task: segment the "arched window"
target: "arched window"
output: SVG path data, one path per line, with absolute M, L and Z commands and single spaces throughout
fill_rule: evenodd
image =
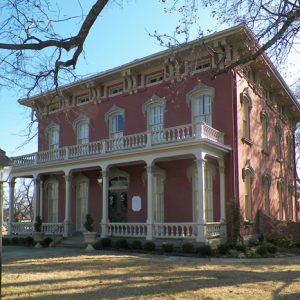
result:
M 203 122 L 210 126 L 212 126 L 212 105 L 214 94 L 214 88 L 204 85 L 206 84 L 200 83 L 192 90 L 187 94 L 186 99 L 188 105 L 191 105 L 192 118 L 192 122 L 195 124 L 200 124 L 198 123 Z
M 152 143 L 159 143 L 163 141 L 164 116 L 164 114 L 166 107 L 166 101 L 158 96 L 157 95 L 153 95 L 148 101 L 144 103 L 142 108 L 144 115 L 146 112 L 147 116 L 147 130 L 152 132 Z
M 277 161 L 282 162 L 282 129 L 279 123 L 277 122 L 275 126 L 275 137 L 276 149 Z
M 85 144 L 89 143 L 89 119 L 83 115 L 81 116 L 75 120 L 74 124 L 74 128 L 76 133 L 77 139 L 77 143 L 78 145 Z
M 283 220 L 284 219 L 283 212 L 283 196 L 284 182 L 283 178 L 280 178 L 277 182 L 278 201 L 278 214 L 279 220 Z
M 48 215 L 47 213 L 49 223 L 57 223 L 58 221 L 58 204 L 59 184 L 57 180 L 55 179 L 50 179 L 45 182 L 46 189 L 47 201 Z
M 54 124 L 49 125 L 45 131 L 48 141 L 48 150 L 55 150 L 59 148 L 59 125 L 52 123 Z
M 270 175 L 269 174 L 265 172 L 263 175 L 262 179 L 263 185 L 263 190 L 264 196 L 263 194 L 264 204 L 264 211 L 266 215 L 270 215 L 270 192 L 271 180 L 272 180 Z
M 262 125 L 262 151 L 264 154 L 268 154 L 269 150 L 268 139 L 268 133 L 269 117 L 268 113 L 264 110 L 263 110 L 260 115 L 260 117 Z
M 251 139 L 250 120 L 250 114 L 252 107 L 252 102 L 251 97 L 250 97 L 248 92 L 248 88 L 246 88 L 241 94 L 240 102 L 241 102 L 242 107 L 243 127 L 243 142 L 250 143 L 252 144 Z
M 245 167 L 243 168 L 242 172 L 244 183 L 244 202 L 245 218 L 248 222 L 249 221 L 252 219 L 252 183 L 254 179 L 254 172 L 253 167 L 252 169 L 249 159 L 246 163 Z

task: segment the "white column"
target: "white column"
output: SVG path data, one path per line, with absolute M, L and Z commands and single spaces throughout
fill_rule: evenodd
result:
M 70 236 L 71 232 L 71 175 L 65 175 L 65 210 L 64 229 L 64 237 L 66 237 Z
M 43 195 L 44 191 L 43 187 L 44 187 L 43 181 L 40 180 L 40 186 L 39 197 L 40 201 L 39 214 L 42 218 L 43 220 Z
M 196 160 L 197 172 L 197 197 L 196 201 L 197 211 L 197 236 L 196 241 L 199 242 L 205 242 L 205 189 L 205 160 L 202 158 L 200 158 Z
M 37 216 L 40 216 L 39 211 L 40 213 L 40 209 L 39 192 L 39 183 L 40 185 L 39 179 L 35 178 L 36 179 L 33 179 L 34 186 L 33 197 L 33 223 L 35 223 Z
M 147 234 L 146 239 L 148 240 L 152 240 L 153 238 L 153 173 L 152 166 L 148 166 L 146 167 L 147 173 Z
M 8 230 L 8 234 L 11 235 L 12 233 L 12 224 L 14 221 L 14 203 L 15 185 L 15 181 L 13 178 L 10 182 L 9 180 L 9 215 Z
M 226 216 L 225 197 L 225 174 L 224 161 L 222 160 L 218 160 L 219 166 L 220 187 L 220 222 L 224 222 L 226 220 Z
M 109 182 L 108 171 L 104 170 L 102 172 L 102 211 L 101 230 L 101 237 L 103 238 L 107 236 L 107 225 L 109 221 L 108 218 L 108 188 Z

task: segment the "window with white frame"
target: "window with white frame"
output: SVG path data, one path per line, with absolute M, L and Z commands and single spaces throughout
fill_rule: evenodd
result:
M 267 173 L 265 172 L 263 175 L 262 179 L 263 185 L 263 190 L 264 196 L 263 194 L 264 204 L 264 212 L 266 215 L 270 215 L 270 192 L 271 180 L 271 176 Z
M 82 94 L 84 95 L 80 95 L 76 96 L 76 103 L 77 105 L 81 105 L 89 102 L 89 94 Z
M 245 218 L 247 221 L 251 221 L 252 219 L 252 184 L 254 177 L 254 172 L 253 167 L 252 169 L 249 159 L 246 163 L 245 167 L 244 167 L 242 172 L 244 183 L 244 204 Z
M 206 163 L 205 166 L 205 220 L 208 222 L 213 222 L 214 220 L 214 215 L 213 196 L 213 184 L 214 178 L 216 174 L 216 170 L 215 166 L 209 163 Z
M 243 142 L 250 143 L 251 143 L 251 139 L 250 120 L 250 114 L 252 107 L 252 100 L 249 95 L 248 90 L 248 88 L 245 88 L 243 92 L 242 91 L 240 100 L 242 107 L 243 135 L 243 139 L 242 137 Z
M 47 199 L 48 205 L 48 222 L 51 223 L 57 223 L 58 221 L 58 181 L 56 180 L 50 180 L 47 182 L 46 183 Z
M 84 229 L 84 224 L 88 210 L 88 198 L 89 180 L 88 178 L 84 176 L 80 176 L 76 181 L 76 230 L 81 231 L 85 230 Z
M 156 95 L 155 95 L 143 105 L 143 112 L 147 114 L 147 128 L 152 134 L 152 142 L 154 143 L 158 143 L 163 141 L 164 116 L 165 108 L 166 105 L 165 100 L 162 99 Z
M 279 123 L 277 122 L 275 126 L 275 139 L 276 149 L 277 161 L 282 162 L 282 129 Z
M 155 73 L 147 75 L 146 76 L 146 85 L 153 85 L 159 83 L 163 81 L 163 71 L 160 71 Z
M 262 125 L 262 151 L 264 154 L 268 154 L 269 149 L 268 142 L 268 133 L 269 117 L 267 112 L 266 111 L 262 111 L 260 116 Z
M 88 120 L 84 119 L 77 121 L 76 124 L 76 128 L 77 140 L 77 144 L 85 144 L 89 143 L 89 124 Z
M 48 138 L 48 150 L 55 150 L 59 148 L 59 126 L 56 124 L 51 124 L 46 130 L 46 134 Z
M 192 121 L 195 125 L 197 130 L 198 123 L 203 122 L 210 126 L 212 126 L 212 106 L 214 95 L 214 88 L 208 86 L 200 82 L 197 86 L 188 93 L 187 92 L 186 100 L 187 104 L 191 106 L 192 120 Z
M 283 212 L 283 193 L 284 181 L 281 177 L 277 182 L 278 201 L 278 216 L 279 220 L 283 220 L 284 219 Z
M 294 166 L 294 148 L 293 135 L 291 134 L 289 134 L 286 139 L 287 139 L 287 163 L 289 168 L 293 168 Z

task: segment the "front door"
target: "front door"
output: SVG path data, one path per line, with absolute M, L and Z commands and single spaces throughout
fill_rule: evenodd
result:
M 127 191 L 125 190 L 110 190 L 109 193 L 109 218 L 110 222 L 117 222 L 115 223 L 122 222 L 127 222 L 128 220 L 127 214 L 128 198 Z

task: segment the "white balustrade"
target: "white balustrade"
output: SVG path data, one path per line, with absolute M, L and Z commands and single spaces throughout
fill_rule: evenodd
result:
M 12 233 L 15 234 L 31 234 L 33 230 L 33 223 L 29 222 L 13 222 L 12 224 L 11 222 Z
M 150 147 L 153 145 L 160 145 L 174 143 L 181 143 L 204 138 L 219 143 L 224 143 L 224 134 L 202 122 L 201 122 L 197 124 L 186 124 L 179 126 L 164 129 L 152 132 L 144 132 L 111 139 L 97 141 L 85 144 L 75 145 L 64 147 L 58 149 L 29 154 L 12 158 L 14 167 L 29 167 L 36 164 L 43 164 L 50 162 L 64 160 L 69 160 L 87 157 L 93 155 L 102 155 L 116 151 L 131 150 L 142 148 Z
M 205 224 L 205 229 L 206 235 L 205 233 L 206 239 L 219 238 L 224 237 L 224 230 L 226 230 L 227 229 L 223 226 L 227 226 L 226 225 L 219 222 L 210 222 Z
M 196 223 L 156 223 L 152 226 L 154 226 L 153 235 L 156 238 L 174 238 L 187 239 L 191 238 L 191 239 L 195 238 L 196 234 Z
M 146 237 L 147 233 L 147 224 L 145 223 L 109 223 L 108 226 L 108 236 L 125 237 Z
M 44 234 L 57 235 L 62 235 L 64 232 L 64 223 L 43 223 L 42 226 L 42 232 L 46 233 Z

